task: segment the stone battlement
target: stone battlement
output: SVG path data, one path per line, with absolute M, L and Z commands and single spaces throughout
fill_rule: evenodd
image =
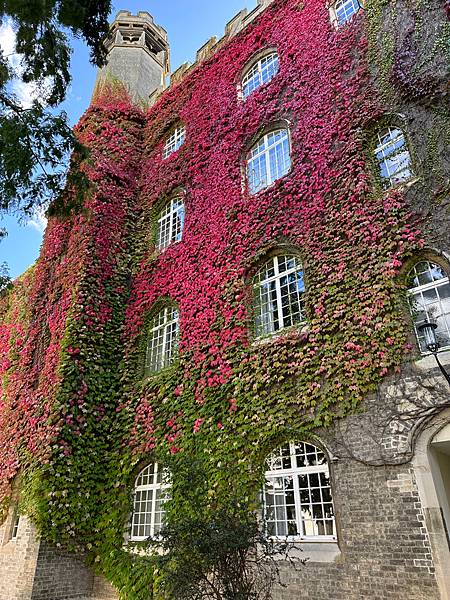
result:
M 240 11 L 226 24 L 224 34 L 219 40 L 215 35 L 206 41 L 196 52 L 196 58 L 194 63 L 185 62 L 173 72 L 171 74 L 169 88 L 179 83 L 182 79 L 202 62 L 210 57 L 225 43 L 244 29 L 256 18 L 262 13 L 273 0 L 257 0 L 257 6 L 249 12 L 246 8 Z M 160 97 L 164 90 L 156 90 L 150 97 L 150 105 L 154 103 Z

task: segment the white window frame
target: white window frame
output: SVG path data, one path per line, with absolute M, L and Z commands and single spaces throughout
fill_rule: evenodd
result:
M 379 129 L 376 133 L 376 147 L 374 152 L 377 163 L 379 175 L 381 179 L 383 187 L 387 189 L 401 184 L 412 179 L 414 175 L 412 167 L 411 154 L 410 154 L 404 133 L 401 128 L 394 126 L 387 126 Z M 397 158 L 397 168 L 391 174 L 390 169 L 390 163 Z M 382 138 L 387 131 L 389 134 L 389 140 L 383 143 Z M 386 176 L 382 174 L 382 166 L 384 165 L 388 175 Z M 390 149 L 402 140 L 400 148 Z
M 165 142 L 163 150 L 163 159 L 167 159 L 171 154 L 178 150 L 180 146 L 184 143 L 186 135 L 186 130 L 184 124 L 178 124 L 170 134 Z
M 240 94 L 245 101 L 252 93 L 263 85 L 270 82 L 275 77 L 279 70 L 279 56 L 276 50 L 268 52 L 252 63 L 245 71 L 242 77 L 240 88 Z M 255 85 L 252 84 L 254 80 Z
M 152 537 L 157 537 L 159 532 L 164 524 L 164 517 L 165 513 L 164 508 L 157 512 L 162 515 L 160 522 L 157 527 L 156 520 L 156 501 L 160 500 L 163 507 L 164 497 L 167 500 L 169 496 L 168 490 L 170 490 L 170 474 L 168 470 L 160 467 L 159 463 L 153 462 L 142 469 L 136 478 L 134 487 L 133 502 L 133 511 L 131 520 L 130 541 L 142 541 Z M 140 497 L 140 493 L 151 492 L 151 500 L 144 500 L 151 509 L 148 511 L 138 512 Z M 138 484 L 140 478 L 146 476 L 146 471 L 149 471 L 153 466 L 153 472 L 147 476 L 153 477 L 153 482 L 145 484 Z M 135 528 L 149 527 L 150 531 L 149 535 L 134 535 Z M 136 522 L 136 518 L 141 515 L 145 515 L 143 523 Z M 161 475 L 161 481 L 158 481 L 158 475 Z
M 148 332 L 145 362 L 145 375 L 151 375 L 157 373 L 172 363 L 177 353 L 179 337 L 179 311 L 174 305 L 168 305 L 163 308 L 154 315 L 151 321 Z
M 308 442 L 302 441 L 295 442 L 291 441 L 276 449 L 266 460 L 265 480 L 281 478 L 292 478 L 294 499 L 295 515 L 295 521 L 298 534 L 294 535 L 269 535 L 270 538 L 291 541 L 337 541 L 334 505 L 329 470 L 328 460 L 324 452 L 316 446 Z M 321 498 L 323 498 L 322 494 L 322 489 L 329 489 L 331 501 L 326 503 L 322 499 L 320 503 L 323 516 L 315 520 L 329 521 L 332 525 L 333 531 L 332 535 L 319 534 L 311 535 L 305 534 L 302 516 L 302 506 L 301 495 L 298 480 L 298 475 L 310 475 L 313 474 L 323 474 L 328 480 L 328 485 L 315 488 L 321 490 Z M 283 447 L 289 446 L 289 455 L 291 459 L 291 465 L 294 464 L 296 449 L 301 443 L 305 449 L 310 446 L 316 450 L 316 456 L 321 455 L 326 459 L 324 464 L 301 467 L 283 468 L 273 468 L 273 465 L 279 457 L 277 454 Z M 265 482 L 263 489 L 263 512 L 266 530 L 267 533 L 267 487 Z M 324 504 L 333 506 L 333 515 L 332 519 L 325 517 Z M 275 504 L 275 509 L 287 506 L 284 504 Z M 308 482 L 308 493 L 312 489 Z M 277 520 L 279 522 L 283 522 L 283 519 Z M 307 506 L 312 506 L 310 501 Z M 286 517 L 285 523 L 289 522 Z
M 291 150 L 289 130 L 285 127 L 279 127 L 268 132 L 258 139 L 249 151 L 247 157 L 247 178 L 249 193 L 254 195 L 273 184 L 276 181 L 282 178 L 290 171 L 292 163 L 291 156 Z M 255 176 L 256 171 L 262 173 L 262 165 L 264 168 L 264 177 L 256 181 Z M 277 135 L 281 133 L 283 135 L 277 140 Z M 257 164 L 258 168 L 254 168 Z M 280 149 L 282 154 L 279 154 Z
M 163 250 L 173 243 L 181 241 L 184 227 L 184 222 L 185 210 L 183 196 L 173 196 L 164 206 L 158 215 L 156 238 L 156 250 Z
M 417 262 L 408 273 L 408 279 L 418 276 L 423 273 L 428 272 L 433 281 L 425 284 L 421 284 L 408 288 L 408 294 L 410 301 L 411 313 L 417 341 L 421 354 L 430 354 L 423 344 L 424 336 L 418 331 L 418 326 L 423 323 L 432 321 L 437 323 L 438 327 L 436 334 L 439 341 L 439 327 L 441 318 L 447 316 L 443 321 L 443 329 L 449 341 L 445 344 L 440 345 L 439 350 L 448 350 L 450 347 L 450 311 L 446 312 L 442 310 L 442 299 L 438 289 L 449 284 L 449 278 L 445 274 L 444 269 L 438 264 L 426 259 Z M 421 306 L 425 309 L 420 311 L 424 318 L 415 314 L 417 305 L 415 307 L 412 298 L 418 295 L 423 299 L 423 294 L 431 290 L 435 290 L 438 300 L 434 305 L 438 305 L 441 310 L 439 314 L 433 314 L 426 310 L 426 304 L 422 301 Z M 418 272 L 417 267 L 422 264 L 428 264 L 428 270 Z M 437 278 L 436 273 L 432 270 L 435 268 L 439 269 L 444 275 L 444 277 Z
M 358 0 L 338 0 L 329 7 L 331 20 L 335 27 L 338 28 L 343 26 L 351 20 L 363 7 L 363 3 Z M 346 5 L 350 5 L 353 7 L 357 6 L 358 8 L 349 14 L 347 14 L 347 9 L 346 11 L 344 7 L 344 16 L 345 17 L 342 21 L 338 13 L 341 6 L 345 7 Z
M 290 254 L 280 254 L 272 257 L 263 264 L 254 277 L 253 282 L 255 313 L 255 328 L 257 337 L 275 334 L 279 332 L 287 327 L 296 326 L 306 322 L 303 296 L 305 292 L 304 285 L 300 295 L 297 289 L 295 298 L 292 298 L 293 293 L 288 295 L 290 299 L 289 304 L 290 306 L 292 299 L 299 303 L 300 310 L 299 315 L 299 320 L 294 320 L 292 314 L 288 315 L 294 322 L 286 324 L 286 318 L 283 314 L 283 296 L 281 282 L 282 279 L 292 274 L 297 274 L 301 272 L 301 278 L 304 282 L 304 272 L 302 264 L 297 256 Z M 270 284 L 275 284 L 275 303 L 271 302 L 274 310 L 262 312 L 265 305 L 262 302 L 264 287 Z M 284 271 L 280 271 L 279 259 L 294 260 L 295 266 Z M 273 276 L 262 279 L 261 278 L 268 265 L 272 267 L 274 272 Z M 271 315 L 276 311 L 278 318 L 278 328 L 274 329 L 274 322 Z M 269 305 L 268 301 L 265 306 Z

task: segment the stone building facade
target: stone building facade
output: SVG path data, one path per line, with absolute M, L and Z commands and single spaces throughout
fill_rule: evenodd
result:
M 99 72 L 92 106 L 77 128 L 81 139 L 93 148 L 90 175 L 98 190 L 86 202 L 87 215 L 50 219 L 42 253 L 33 274 L 27 274 L 3 302 L 3 401 L 0 423 L 3 447 L 2 483 L 10 499 L 0 529 L 0 600 L 114 600 L 131 597 L 108 558 L 116 554 L 131 573 L 134 544 L 156 531 L 154 496 L 150 516 L 136 504 L 140 477 L 163 443 L 169 455 L 180 451 L 185 424 L 197 435 L 207 423 L 217 438 L 244 413 L 261 432 L 269 418 L 276 422 L 276 434 L 248 434 L 248 462 L 256 461 L 258 444 L 268 454 L 295 441 L 317 449 L 321 469 L 308 462 L 305 471 L 266 467 L 266 508 L 278 532 L 299 526 L 290 536 L 305 564 L 281 564 L 282 583 L 274 592 L 274 600 L 400 600 L 450 600 L 450 388 L 414 324 L 437 319 L 442 363 L 450 371 L 450 313 L 445 297 L 450 272 L 448 114 L 448 66 L 442 47 L 448 44 L 448 16 L 443 3 L 431 2 L 419 8 L 404 2 L 367 2 L 364 9 L 354 0 L 297 2 L 293 0 L 260 0 L 252 13 L 240 12 L 227 26 L 222 40 L 211 39 L 198 51 L 196 64 L 176 70 L 165 90 L 170 58 L 167 34 L 147 13 L 119 13 L 110 30 L 108 64 Z M 134 440 L 135 461 L 127 489 L 118 478 L 117 494 L 128 495 L 134 511 L 114 544 L 101 547 L 114 517 L 101 502 L 120 475 L 103 478 L 103 464 L 126 452 L 123 440 L 115 447 L 108 432 L 124 426 Z M 235 372 L 233 399 L 226 389 L 227 412 L 217 399 L 217 414 L 175 409 L 161 440 L 154 431 L 155 397 L 166 406 L 192 391 L 189 402 L 201 411 Z M 321 472 L 320 501 L 300 518 L 301 493 L 283 491 L 283 517 L 271 503 L 269 483 L 308 475 L 309 503 L 316 489 L 310 476 Z M 179 379 L 169 373 L 181 329 L 179 353 L 191 356 Z M 285 311 L 280 273 L 284 263 L 295 282 Z M 108 98 L 121 83 L 134 103 L 149 102 L 148 112 L 138 111 L 126 97 Z M 249 290 L 259 298 L 253 312 L 241 313 L 240 300 Z M 71 485 L 74 497 L 85 495 L 78 522 L 71 523 Z M 336 357 L 315 362 L 315 336 L 321 346 L 330 346 Z M 235 342 L 251 353 L 239 355 L 243 370 L 225 353 Z M 48 502 L 49 520 L 35 509 L 26 496 Z M 329 261 L 326 295 L 314 282 Z M 427 308 L 424 293 L 440 293 L 440 308 Z M 99 535 L 83 540 L 93 527 L 85 513 L 97 514 Z M 286 361 L 294 376 L 268 376 Z M 420 296 L 423 304 L 409 312 L 406 296 Z M 199 380 L 189 389 L 189 370 L 199 369 Z M 342 292 L 347 270 L 354 269 L 353 283 Z M 57 524 L 53 518 L 67 507 L 67 521 Z M 321 393 L 337 399 L 325 411 Z M 361 304 L 355 314 L 346 312 L 354 297 Z M 364 279 L 377 266 L 385 277 Z M 292 496 L 297 512 L 294 519 L 286 508 Z M 277 413 L 264 410 L 272 401 L 281 406 Z M 328 487 L 332 495 L 332 515 L 326 508 Z M 354 204 L 348 214 L 342 208 L 346 197 Z M 79 481 L 100 478 L 92 489 Z M 100 372 L 105 382 L 96 387 L 91 383 Z M 263 384 L 258 383 L 259 360 L 263 362 Z M 311 406 L 292 398 L 314 397 Z M 420 278 L 428 269 L 431 274 L 424 287 Z M 98 397 L 112 397 L 110 404 L 98 404 Z M 42 489 L 28 473 L 39 473 Z M 301 379 L 310 367 L 317 377 Z M 249 394 L 257 398 L 249 409 Z

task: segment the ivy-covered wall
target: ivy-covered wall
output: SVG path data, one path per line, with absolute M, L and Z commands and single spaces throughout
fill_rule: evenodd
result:
M 80 138 L 92 151 L 86 166 L 93 190 L 80 216 L 51 218 L 38 264 L 1 300 L 4 319 L 0 332 L 3 397 L 0 407 L 0 488 L 6 503 L 11 480 L 20 473 L 23 507 L 46 540 L 80 552 L 117 587 L 125 599 L 146 600 L 156 587 L 151 557 L 129 552 L 123 545 L 136 467 L 153 458 L 171 465 L 175 488 L 172 511 L 190 510 L 176 494 L 177 464 L 184 465 L 186 456 L 201 463 L 206 476 L 200 491 L 213 505 L 235 488 L 252 503 L 261 484 L 264 457 L 277 443 L 294 437 L 302 438 L 355 410 L 388 374 L 398 371 L 411 352 L 410 324 L 405 317 L 403 265 L 424 247 L 427 229 L 423 208 L 431 198 L 440 203 L 447 187 L 445 176 L 428 177 L 428 164 L 445 170 L 441 138 L 433 144 L 433 135 L 447 123 L 439 76 L 422 95 L 414 96 L 398 78 L 408 78 L 408 70 L 371 60 L 377 43 L 385 53 L 392 47 L 378 17 L 386 5 L 375 0 L 349 24 L 336 31 L 323 1 L 275 0 L 255 21 L 167 92 L 146 114 L 133 107 L 117 87 L 95 100 L 78 127 Z M 299 255 L 305 268 L 307 325 L 266 340 L 254 341 L 251 276 L 270 254 L 284 248 Z M 407 112 L 409 142 L 416 157 L 417 188 L 381 191 L 371 157 L 371 134 L 387 113 Z M 289 124 L 292 164 L 289 174 L 252 197 L 246 190 L 243 165 L 247 148 L 267 126 L 281 122 Z M 146 329 L 154 305 L 169 298 L 179 306 L 181 335 L 178 359 L 170 367 L 149 379 L 141 376 Z M 179 187 L 184 189 L 186 216 L 182 240 L 159 253 L 155 250 L 154 225 L 160 203 Z M 280 73 L 244 101 L 238 99 L 237 82 L 253 54 L 267 46 L 278 49 Z M 178 120 L 186 125 L 186 141 L 177 152 L 162 160 L 163 139 Z M 433 114 L 428 147 L 419 136 L 424 114 Z M 444 18 L 443 8 L 435 7 L 432 15 Z

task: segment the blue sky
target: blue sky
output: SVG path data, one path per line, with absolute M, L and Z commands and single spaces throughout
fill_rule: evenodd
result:
M 135 14 L 140 10 L 148 11 L 154 18 L 156 22 L 168 31 L 171 54 L 171 70 L 173 71 L 185 61 L 194 62 L 196 51 L 213 35 L 223 36 L 225 23 L 244 7 L 250 10 L 256 6 L 256 0 L 166 0 L 162 2 L 155 0 L 114 0 L 111 18 L 120 10 L 128 10 Z M 13 215 L 0 216 L 0 227 L 6 227 L 9 236 L 0 243 L 0 263 L 7 261 L 11 276 L 16 277 L 26 270 L 38 257 L 44 223 L 42 216 L 38 215 L 30 222 L 20 224 Z M 72 68 L 73 80 L 63 107 L 69 115 L 70 122 L 73 126 L 88 107 L 97 71 L 89 62 L 89 53 L 81 40 L 74 40 L 73 45 Z

